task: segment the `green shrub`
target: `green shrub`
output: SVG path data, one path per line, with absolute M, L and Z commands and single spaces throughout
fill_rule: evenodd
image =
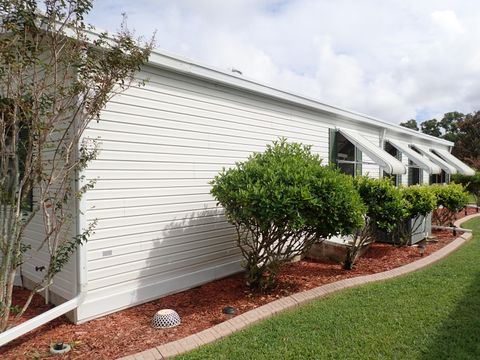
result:
M 460 174 L 456 174 L 452 175 L 452 181 L 458 184 L 462 184 L 468 192 L 469 192 L 474 196 L 475 200 L 477 206 L 480 206 L 480 172 L 476 172 L 475 175 L 471 176 Z
M 254 153 L 244 162 L 240 162 L 230 169 L 221 171 L 213 180 L 211 193 L 224 208 L 227 219 L 237 228 L 237 244 L 242 252 L 249 286 L 258 290 L 267 291 L 274 286 L 276 276 L 282 265 L 294 257 L 307 251 L 312 244 L 334 235 L 350 234 L 363 223 L 364 207 L 350 177 L 328 167 L 322 166 L 320 158 L 310 152 L 310 147 L 280 139 L 267 147 L 265 153 Z
M 437 207 L 443 207 L 436 210 L 433 214 L 433 222 L 439 225 L 451 225 L 456 218 L 456 213 L 466 206 L 468 204 L 469 196 L 463 185 L 459 184 L 451 183 L 447 185 L 437 184 L 431 186 L 431 187 L 435 194 L 437 199 Z
M 352 269 L 358 257 L 360 250 L 366 244 L 375 240 L 379 229 L 388 233 L 394 230 L 399 220 L 404 217 L 404 205 L 400 191 L 388 178 L 378 179 L 374 179 L 362 176 L 354 179 L 354 184 L 362 200 L 366 207 L 366 214 L 364 226 L 360 228 L 355 232 L 353 240 L 347 251 L 344 266 L 345 269 Z
M 414 185 L 407 187 L 401 187 L 400 192 L 403 200 L 404 210 L 403 219 L 399 223 L 394 237 L 397 239 L 400 245 L 405 245 L 409 243 L 412 237 L 417 231 L 422 224 L 422 222 L 416 221 L 422 216 L 426 216 L 434 210 L 436 209 L 437 204 L 437 200 L 434 190 L 428 185 Z

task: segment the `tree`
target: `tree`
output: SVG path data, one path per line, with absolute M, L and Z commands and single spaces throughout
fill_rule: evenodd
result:
M 477 212 L 480 205 L 480 172 L 476 172 L 475 175 L 470 176 L 468 175 L 464 175 L 459 173 L 452 175 L 452 181 L 458 184 L 463 185 L 468 192 L 475 198 L 475 202 L 477 206 Z
M 453 154 L 472 166 L 477 169 L 480 169 L 480 111 L 476 111 L 476 112 L 466 115 L 462 121 L 458 123 L 458 128 L 459 134 L 452 152 Z
M 307 251 L 313 244 L 331 236 L 349 234 L 363 223 L 362 218 L 364 207 L 358 194 L 353 186 L 352 179 L 336 170 L 322 165 L 319 157 L 310 152 L 310 147 L 280 139 L 267 147 L 265 153 L 254 153 L 246 161 L 237 163 L 234 167 L 222 171 L 213 179 L 211 193 L 223 207 L 228 221 L 235 226 L 237 233 L 237 244 L 243 255 L 243 265 L 246 270 L 247 282 L 251 288 L 262 291 L 269 291 L 275 284 L 276 276 L 283 265 L 294 257 Z
M 442 134 L 440 126 L 440 123 L 435 119 L 430 119 L 432 120 L 427 120 L 421 123 L 421 130 L 423 133 L 437 137 L 440 137 Z
M 123 23 L 119 32 L 110 38 L 105 32 L 95 37 L 87 31 L 92 28 L 83 20 L 92 7 L 92 1 L 84 0 L 50 1 L 20 0 L 0 0 L 0 215 L 0 246 L 1 262 L 0 285 L 0 332 L 6 330 L 11 324 L 9 319 L 15 273 L 25 260 L 36 253 L 43 252 L 48 255 L 48 263 L 41 273 L 42 279 L 37 283 L 13 322 L 17 320 L 27 309 L 34 294 L 51 286 L 54 277 L 62 268 L 79 245 L 87 240 L 93 229 L 94 223 L 72 238 L 68 236 L 74 214 L 70 210 L 73 201 L 94 185 L 79 178 L 80 185 L 76 188 L 74 178 L 96 155 L 95 140 L 89 143 L 82 141 L 82 133 L 91 121 L 99 118 L 99 113 L 111 97 L 135 84 L 134 74 L 148 58 L 153 40 L 139 47 L 139 39 L 135 39 Z M 25 230 L 36 216 L 43 222 L 45 235 L 39 248 L 31 249 L 24 239 Z M 33 204 L 29 201 L 33 195 Z
M 435 119 L 426 120 L 420 124 L 422 132 L 427 134 L 445 139 L 454 143 L 452 153 L 463 161 L 475 168 L 480 169 L 480 112 L 476 112 L 466 115 L 457 111 L 452 111 L 444 114 L 443 118 L 439 121 Z M 412 119 L 399 125 L 418 130 L 417 121 Z
M 419 131 L 419 128 L 416 120 L 415 119 L 411 119 L 405 122 L 401 123 L 400 122 L 400 127 L 401 126 L 412 129 L 418 131 Z
M 458 139 L 459 133 L 459 124 L 465 119 L 465 115 L 457 111 L 445 113 L 443 118 L 439 121 L 440 126 L 443 130 L 443 138 L 447 140 L 451 141 L 455 143 Z

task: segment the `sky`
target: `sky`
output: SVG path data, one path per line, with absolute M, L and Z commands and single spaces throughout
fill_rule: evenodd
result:
M 122 12 L 128 15 L 128 27 L 135 30 L 137 35 L 148 37 L 156 30 L 156 47 L 160 50 L 186 57 L 205 65 L 229 71 L 233 68 L 241 71 L 244 77 L 326 103 L 373 116 L 395 124 L 413 118 L 421 122 L 426 119 L 441 118 L 445 112 L 456 111 L 467 113 L 480 109 L 480 1 L 471 0 L 205 0 L 97 0 L 87 20 L 99 29 L 114 32 L 119 28 Z

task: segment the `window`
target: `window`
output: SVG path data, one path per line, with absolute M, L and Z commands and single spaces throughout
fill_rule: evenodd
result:
M 400 151 L 394 147 L 388 142 L 385 142 L 385 148 L 384 146 L 385 151 L 396 158 L 400 161 L 402 161 L 402 155 Z M 402 184 L 402 175 L 395 175 L 387 173 L 384 170 L 383 175 L 383 177 L 391 179 L 392 183 L 398 186 Z
M 411 161 L 409 161 L 408 174 L 408 185 L 414 185 L 421 184 L 423 181 L 423 171 Z
M 331 129 L 329 134 L 330 150 L 330 163 L 335 165 L 343 172 L 352 176 L 358 176 L 362 174 L 362 152 L 358 149 L 347 139 L 340 133 L 333 129 Z
M 416 164 L 410 160 L 409 159 L 408 176 L 408 185 L 413 185 L 422 184 L 423 182 L 423 169 L 422 169 Z M 411 148 L 412 150 L 420 154 L 421 154 L 416 148 L 412 147 Z
M 447 183 L 449 182 L 449 174 L 447 174 L 443 169 L 440 174 L 434 174 L 430 175 L 430 184 L 434 184 Z

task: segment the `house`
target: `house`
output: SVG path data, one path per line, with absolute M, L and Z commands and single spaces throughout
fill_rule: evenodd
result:
M 95 233 L 60 274 L 56 276 L 55 283 L 49 290 L 49 298 L 55 303 L 78 299 L 57 311 L 73 310 L 71 320 L 79 323 L 238 272 L 240 268 L 240 256 L 234 242 L 234 229 L 222 218 L 222 213 L 209 193 L 209 182 L 222 168 L 244 159 L 254 151 L 262 151 L 271 141 L 283 136 L 290 140 L 312 145 L 312 150 L 320 154 L 325 163 L 336 163 L 343 171 L 352 175 L 365 174 L 373 177 L 392 176 L 397 184 L 412 184 L 447 181 L 450 175 L 457 172 L 468 174 L 474 171 L 451 155 L 452 143 L 373 118 L 260 84 L 233 73 L 227 73 L 159 52 L 153 52 L 149 62 L 138 74 L 139 78 L 148 80 L 145 87 L 133 87 L 110 101 L 98 122 L 93 122 L 84 134 L 85 138 L 99 138 L 100 154 L 83 173 L 87 179 L 97 179 L 96 186 L 77 202 L 73 233 L 78 233 L 94 220 L 98 220 Z M 26 283 L 39 277 L 34 267 L 46 265 L 46 259 L 39 256 L 29 260 L 21 268 Z M 24 235 L 34 245 L 42 238 L 42 220 L 36 217 Z

